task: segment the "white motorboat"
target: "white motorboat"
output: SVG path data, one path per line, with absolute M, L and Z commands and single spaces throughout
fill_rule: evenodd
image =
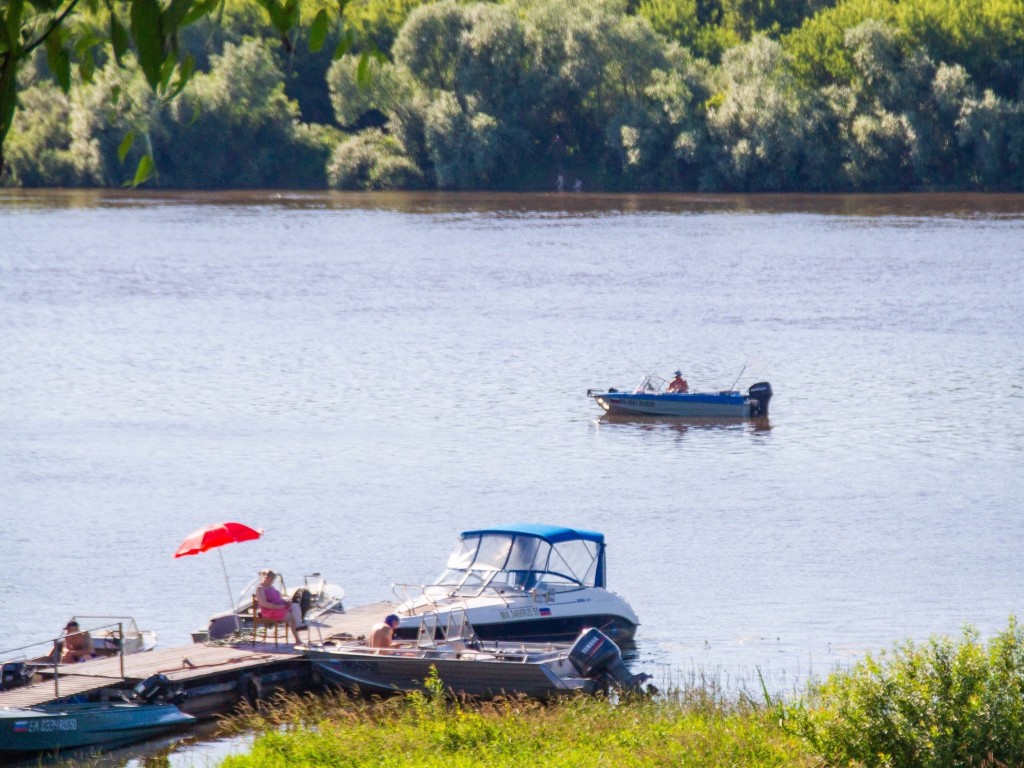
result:
M 616 642 L 631 640 L 640 622 L 635 612 L 622 597 L 606 589 L 606 547 L 603 533 L 540 524 L 515 524 L 463 532 L 440 577 L 430 585 L 395 585 L 399 603 L 394 612 L 401 618 L 396 636 L 409 639 L 416 637 L 421 614 L 465 610 L 480 640 L 554 641 L 571 642 L 585 628 L 596 628 Z
M 634 675 L 626 668 L 617 645 L 597 629 L 583 630 L 572 644 L 498 642 L 479 640 L 462 609 L 439 614 L 420 615 L 416 641 L 385 648 L 371 647 L 359 641 L 299 646 L 313 666 L 313 674 L 324 682 L 363 695 L 390 694 L 427 689 L 433 675 L 449 695 L 485 698 L 520 695 L 541 699 L 577 692 L 593 693 L 613 685 L 624 690 L 639 690 L 647 675 Z
M 301 606 L 304 623 L 314 622 L 320 617 L 330 612 L 344 613 L 344 591 L 340 586 L 326 582 L 319 572 L 305 575 L 302 585 L 289 590 L 279 573 L 276 577 L 275 586 L 284 597 Z M 193 641 L 197 643 L 224 639 L 233 635 L 252 633 L 252 621 L 253 597 L 262 577 L 257 576 L 242 592 L 234 610 L 215 614 L 210 619 L 207 627 L 192 632 Z
M 587 394 L 610 415 L 699 418 L 744 418 L 767 417 L 773 392 L 769 382 L 759 382 L 751 385 L 745 394 L 733 389 L 714 392 L 675 392 L 666 390 L 667 381 L 656 375 L 647 373 L 634 391 L 620 391 L 614 388 L 606 390 L 590 389 Z

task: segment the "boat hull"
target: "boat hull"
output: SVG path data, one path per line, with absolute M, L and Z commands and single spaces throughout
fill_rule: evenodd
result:
M 530 660 L 522 655 L 509 654 L 503 658 L 496 654 L 471 652 L 456 656 L 448 652 L 432 652 L 373 649 L 363 647 L 346 650 L 307 652 L 316 673 L 320 675 L 325 683 L 364 695 L 383 695 L 426 690 L 426 682 L 435 672 L 445 690 L 454 695 L 487 699 L 502 696 L 525 696 L 538 699 L 546 699 L 575 692 L 594 692 L 596 685 L 594 681 L 579 677 L 564 654 L 551 653 L 551 658 Z
M 756 411 L 758 402 L 738 393 L 712 394 L 693 393 L 689 394 L 666 393 L 662 394 L 599 393 L 592 396 L 607 413 L 614 415 L 637 415 L 671 417 L 708 418 L 717 417 L 748 418 Z
M 619 596 L 603 588 L 585 588 L 571 590 L 536 593 L 526 590 L 506 590 L 490 591 L 478 596 L 450 596 L 434 597 L 427 595 L 416 601 L 399 606 L 396 612 L 400 618 L 398 638 L 416 639 L 420 614 L 434 613 L 444 616 L 453 611 L 465 612 L 479 639 L 489 641 L 547 642 L 573 642 L 584 629 L 598 628 L 617 643 L 630 642 L 638 629 L 639 619 L 629 604 Z
M 0 710 L 0 754 L 13 756 L 92 747 L 108 749 L 144 740 L 192 724 L 196 718 L 182 712 L 172 704 L 95 703 L 91 704 L 50 704 L 29 708 Z

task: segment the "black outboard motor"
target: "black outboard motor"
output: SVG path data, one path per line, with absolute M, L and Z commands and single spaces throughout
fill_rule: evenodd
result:
M 750 386 L 748 390 L 748 397 L 753 401 L 751 404 L 751 416 L 758 416 L 763 417 L 768 415 L 769 407 L 769 403 L 772 397 L 773 393 L 771 386 L 768 382 L 758 382 Z
M 36 674 L 36 668 L 27 664 L 23 661 L 14 661 L 2 663 L 2 676 L 0 676 L 0 690 L 7 690 L 28 685 L 32 682 Z
M 596 628 L 592 628 L 583 631 L 570 649 L 569 660 L 581 675 L 588 678 L 601 678 L 626 690 L 639 690 L 640 685 L 649 677 L 645 674 L 634 675 L 626 668 L 619 648 L 609 637 Z
M 171 702 L 178 704 L 183 696 L 183 687 L 179 684 L 172 683 L 164 674 L 156 673 L 136 684 L 132 691 L 131 699 L 138 703 L 167 703 Z

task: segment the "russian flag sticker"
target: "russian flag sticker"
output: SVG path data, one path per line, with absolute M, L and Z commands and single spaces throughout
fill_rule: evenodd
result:
M 549 616 L 551 615 L 551 611 L 549 608 L 541 607 L 539 610 L 540 615 L 543 616 Z
M 20 721 L 15 721 L 13 727 L 13 733 L 23 733 L 28 731 L 28 721 L 24 720 Z

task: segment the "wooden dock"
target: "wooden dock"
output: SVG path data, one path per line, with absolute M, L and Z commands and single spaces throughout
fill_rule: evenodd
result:
M 184 691 L 182 710 L 199 718 L 229 711 L 242 699 L 253 702 L 279 691 L 298 691 L 308 689 L 312 681 L 302 648 L 293 645 L 290 637 L 280 642 L 253 642 L 251 636 L 169 648 L 124 656 L 120 657 L 96 659 L 84 663 L 60 665 L 55 676 L 53 667 L 40 668 L 40 679 L 28 686 L 0 691 L 0 708 L 26 707 L 76 698 L 92 701 L 101 701 L 129 690 L 143 680 L 159 673 Z M 333 637 L 359 638 L 366 635 L 370 627 L 393 609 L 390 603 L 378 603 L 329 614 L 310 623 L 309 642 L 316 645 Z

